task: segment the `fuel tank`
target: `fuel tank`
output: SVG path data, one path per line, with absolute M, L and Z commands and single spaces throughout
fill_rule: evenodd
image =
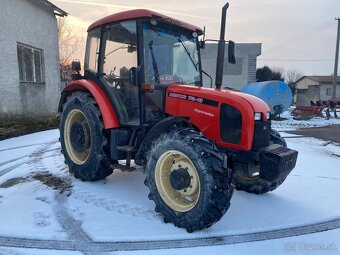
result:
M 265 82 L 258 82 L 249 84 L 245 86 L 241 89 L 241 92 L 249 94 L 257 97 L 261 99 L 267 103 L 270 109 L 272 115 L 276 115 L 280 114 L 285 111 L 288 110 L 292 102 L 292 94 L 291 90 L 287 84 L 281 81 L 267 81 Z

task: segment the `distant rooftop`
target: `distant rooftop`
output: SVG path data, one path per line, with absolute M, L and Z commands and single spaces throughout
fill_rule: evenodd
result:
M 332 84 L 333 82 L 333 76 L 331 75 L 327 76 L 304 76 L 299 79 L 294 83 L 296 83 L 305 78 L 308 78 L 317 82 L 325 84 Z M 336 78 L 336 83 L 339 84 L 340 84 L 340 78 L 338 75 Z

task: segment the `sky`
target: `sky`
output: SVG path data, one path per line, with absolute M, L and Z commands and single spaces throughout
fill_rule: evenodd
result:
M 305 75 L 329 75 L 334 73 L 334 66 L 337 25 L 336 17 L 340 17 L 340 0 L 234 0 L 229 0 L 230 5 L 227 18 L 226 38 L 239 43 L 262 43 L 262 54 L 258 58 L 257 66 L 261 67 L 265 65 L 287 69 L 296 69 Z M 114 13 L 139 8 L 151 9 L 195 25 L 206 28 L 207 38 L 214 39 L 219 38 L 221 9 L 226 1 L 218 0 L 185 0 L 174 0 L 170 1 L 158 0 L 127 0 L 123 1 L 111 0 L 100 0 L 96 1 L 88 0 L 49 0 L 70 14 L 67 21 L 85 38 L 87 27 L 96 20 Z

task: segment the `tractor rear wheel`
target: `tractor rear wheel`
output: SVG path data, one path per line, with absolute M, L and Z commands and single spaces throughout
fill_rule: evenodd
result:
M 163 135 L 155 142 L 147 160 L 147 164 L 145 168 L 146 174 L 145 184 L 150 188 L 149 199 L 153 200 L 156 204 L 155 211 L 163 214 L 165 222 L 170 222 L 178 227 L 185 228 L 189 233 L 198 230 L 209 227 L 221 219 L 229 207 L 233 191 L 231 184 L 232 175 L 230 170 L 223 168 L 223 157 L 210 141 L 209 141 L 202 135 L 190 129 L 183 130 L 175 130 L 167 134 Z
M 235 172 L 233 176 L 233 182 L 237 190 L 243 190 L 250 193 L 258 194 L 262 194 L 271 191 L 275 190 L 278 187 L 284 182 L 285 178 L 282 179 L 276 182 L 270 182 L 265 180 L 261 178 L 257 175 L 252 176 L 239 173 Z M 273 144 L 278 144 L 287 147 L 286 141 L 285 141 L 277 131 L 273 130 L 271 130 L 271 139 L 270 143 Z
M 62 151 L 65 159 L 65 163 L 69 166 L 69 171 L 74 174 L 75 177 L 84 181 L 93 181 L 105 178 L 113 172 L 113 171 L 110 167 L 111 162 L 108 151 L 108 141 L 99 109 L 95 100 L 90 94 L 82 92 L 73 92 L 67 99 L 63 106 L 60 124 L 60 139 Z

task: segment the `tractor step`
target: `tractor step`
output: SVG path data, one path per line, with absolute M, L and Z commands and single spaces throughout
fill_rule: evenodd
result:
M 133 146 L 118 146 L 116 147 L 117 149 L 118 150 L 126 152 L 131 152 L 129 153 L 134 152 L 135 152 L 138 150 Z
M 135 171 L 138 169 L 135 167 L 133 167 L 120 164 L 112 164 L 109 166 L 113 169 L 117 169 L 122 171 L 131 172 Z

